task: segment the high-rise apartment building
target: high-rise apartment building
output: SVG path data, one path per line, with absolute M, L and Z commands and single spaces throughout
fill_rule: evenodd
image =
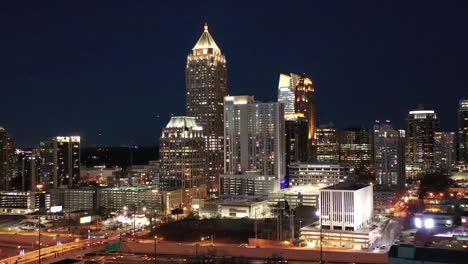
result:
M 354 127 L 348 128 L 340 132 L 339 140 L 340 156 L 340 162 L 346 163 L 351 165 L 355 168 L 363 168 L 368 169 L 372 165 L 371 161 L 372 157 L 371 144 L 371 134 L 368 128 L 361 127 Z
M 38 185 L 42 185 L 40 178 L 41 158 L 37 155 L 27 155 L 22 158 L 21 172 L 22 182 L 21 180 L 22 191 L 30 191 L 35 192 Z
M 227 76 L 226 59 L 212 37 L 208 30 L 208 26 L 205 25 L 203 33 L 187 58 L 186 71 L 186 112 L 187 116 L 195 117 L 197 124 L 202 127 L 206 140 L 206 147 L 205 152 L 207 156 L 206 162 L 207 168 L 206 168 L 210 181 L 210 193 L 217 193 L 219 176 L 223 170 L 223 100 L 227 93 Z
M 373 128 L 373 163 L 376 179 L 376 183 L 379 185 L 384 185 L 388 187 L 394 187 L 399 191 L 403 190 L 405 179 L 404 154 L 403 139 L 401 139 L 399 131 L 393 128 L 389 120 L 387 120 L 383 123 L 376 121 Z
M 41 169 L 41 181 L 45 182 L 45 185 L 52 185 L 54 189 L 61 186 L 74 187 L 79 183 L 80 177 L 81 140 L 80 136 L 57 136 L 40 143 L 39 150 L 38 152 L 42 162 Z M 51 186 L 43 186 L 47 188 Z
M 456 163 L 456 134 L 453 132 L 434 132 L 434 151 L 435 149 L 434 157 L 436 169 L 441 169 L 450 171 Z
M 248 172 L 254 172 L 258 175 L 276 175 L 279 179 L 285 176 L 285 153 L 284 106 L 280 103 L 267 103 L 255 102 L 253 96 L 226 96 L 224 102 L 224 119 L 225 127 L 224 134 L 225 174 L 236 174 Z
M 283 103 L 285 108 L 285 119 L 288 120 L 288 116 L 293 116 L 296 114 L 295 101 L 295 93 L 297 84 L 300 77 L 299 75 L 291 73 L 290 75 L 284 74 L 280 74 L 278 88 L 278 102 Z
M 335 126 L 332 123 L 320 125 L 317 129 L 317 162 L 322 162 L 339 163 L 339 146 L 337 138 L 337 134 Z
M 290 114 L 285 121 L 285 140 L 286 162 L 286 166 L 294 162 L 303 162 L 307 161 L 308 127 L 308 122 L 302 114 Z M 292 118 L 293 115 L 296 118 Z
M 458 160 L 463 163 L 468 164 L 468 99 L 459 101 L 458 118 Z
M 316 161 L 316 127 L 315 104 L 315 92 L 314 87 L 312 81 L 308 76 L 303 75 L 298 79 L 295 91 L 295 109 L 296 113 L 303 114 L 308 121 L 308 141 L 309 139 L 308 148 L 308 161 Z
M 10 188 L 13 169 L 13 162 L 14 157 L 13 142 L 12 138 L 3 127 L 0 127 L 0 190 L 9 190 Z
M 205 170 L 206 166 L 205 161 L 206 161 L 205 150 L 205 138 L 203 134 L 203 128 L 197 124 L 195 117 L 177 116 L 173 116 L 166 126 L 162 131 L 160 142 L 160 164 L 161 168 L 160 173 L 160 186 L 161 190 L 168 191 L 183 188 L 190 188 L 199 186 L 207 182 L 207 175 Z
M 434 140 L 435 132 L 439 130 L 439 121 L 434 110 L 417 110 L 415 111 L 410 111 L 406 121 L 406 137 L 405 158 L 406 176 L 409 178 L 414 178 L 423 173 L 430 172 L 435 170 L 435 161 L 434 157 L 435 153 L 435 144 Z

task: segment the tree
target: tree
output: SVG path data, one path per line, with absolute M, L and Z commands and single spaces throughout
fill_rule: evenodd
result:
M 362 166 L 355 168 L 355 173 L 357 177 L 357 181 L 363 183 L 367 184 L 370 182 L 375 182 L 375 176 L 369 168 L 365 166 Z
M 449 174 L 441 171 L 436 171 L 438 172 L 434 172 L 423 174 L 420 180 L 419 193 L 419 198 L 422 199 L 428 192 L 443 193 L 447 193 L 449 187 L 455 185 L 454 181 L 450 179 Z

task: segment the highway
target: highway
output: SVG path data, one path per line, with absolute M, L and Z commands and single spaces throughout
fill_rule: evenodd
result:
M 104 241 L 100 240 L 95 240 L 91 241 L 85 240 L 81 240 L 77 241 L 55 246 L 53 246 L 41 249 L 41 259 L 43 264 L 50 263 L 64 258 L 75 257 L 87 253 L 95 251 L 99 251 L 103 250 L 105 246 Z M 34 250 L 36 251 L 31 251 L 22 256 L 19 255 L 1 260 L 0 259 L 0 263 L 4 264 L 15 263 L 38 263 L 39 257 L 39 250 Z

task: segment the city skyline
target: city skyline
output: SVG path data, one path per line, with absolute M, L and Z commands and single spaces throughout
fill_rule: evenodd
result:
M 276 100 L 278 75 L 283 72 L 306 73 L 313 79 L 316 91 L 317 126 L 331 121 L 340 129 L 361 124 L 370 128 L 376 119 L 390 119 L 396 128 L 404 128 L 406 113 L 421 104 L 438 113 L 443 131 L 457 132 L 457 101 L 466 98 L 466 48 L 468 40 L 465 27 L 467 4 L 440 7 L 430 1 L 423 6 L 414 3 L 406 4 L 400 3 L 381 5 L 306 3 L 304 10 L 284 9 L 286 18 L 278 23 L 273 17 L 283 11 L 278 7 L 268 7 L 270 14 L 259 14 L 268 22 L 254 23 L 260 4 L 254 4 L 241 20 L 233 20 L 243 7 L 234 3 L 224 6 L 204 4 L 199 8 L 189 5 L 185 11 L 169 5 L 166 14 L 159 13 L 160 6 L 154 3 L 139 7 L 126 7 L 119 3 L 109 9 L 106 17 L 99 16 L 100 6 L 83 6 L 69 16 L 63 14 L 72 8 L 69 3 L 36 10 L 34 4 L 28 7 L 3 4 L 2 25 L 13 25 L 5 31 L 5 42 L 0 44 L 3 60 L 0 81 L 5 99 L 0 124 L 11 134 L 17 147 L 33 147 L 46 138 L 64 134 L 80 134 L 84 146 L 96 145 L 149 144 L 157 145 L 162 127 L 174 116 L 184 114 L 184 71 L 185 57 L 199 36 L 204 23 L 208 23 L 214 38 L 228 58 L 229 95 L 249 94 L 255 96 L 259 101 L 270 102 Z M 197 14 L 180 21 L 170 16 L 179 12 L 183 15 L 197 9 Z M 64 93 L 70 93 L 75 103 L 72 107 L 60 97 Z M 295 12 L 310 12 L 310 22 Z M 226 12 L 225 16 L 214 15 L 221 10 Z M 412 11 L 416 12 L 416 18 L 412 18 Z M 14 33 L 24 32 L 19 36 Z

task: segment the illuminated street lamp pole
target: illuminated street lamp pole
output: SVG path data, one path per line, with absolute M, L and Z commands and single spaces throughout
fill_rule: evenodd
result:
M 39 214 L 38 221 L 38 242 L 39 246 L 38 249 L 38 258 L 39 264 L 43 263 L 41 261 L 41 225 L 40 221 L 41 216 Z
M 322 232 L 322 217 L 320 211 L 317 211 L 316 214 L 320 219 L 320 264 L 324 263 L 323 262 L 323 250 L 322 246 L 323 242 L 322 241 L 323 237 Z
M 154 236 L 154 264 L 157 264 L 157 236 Z

